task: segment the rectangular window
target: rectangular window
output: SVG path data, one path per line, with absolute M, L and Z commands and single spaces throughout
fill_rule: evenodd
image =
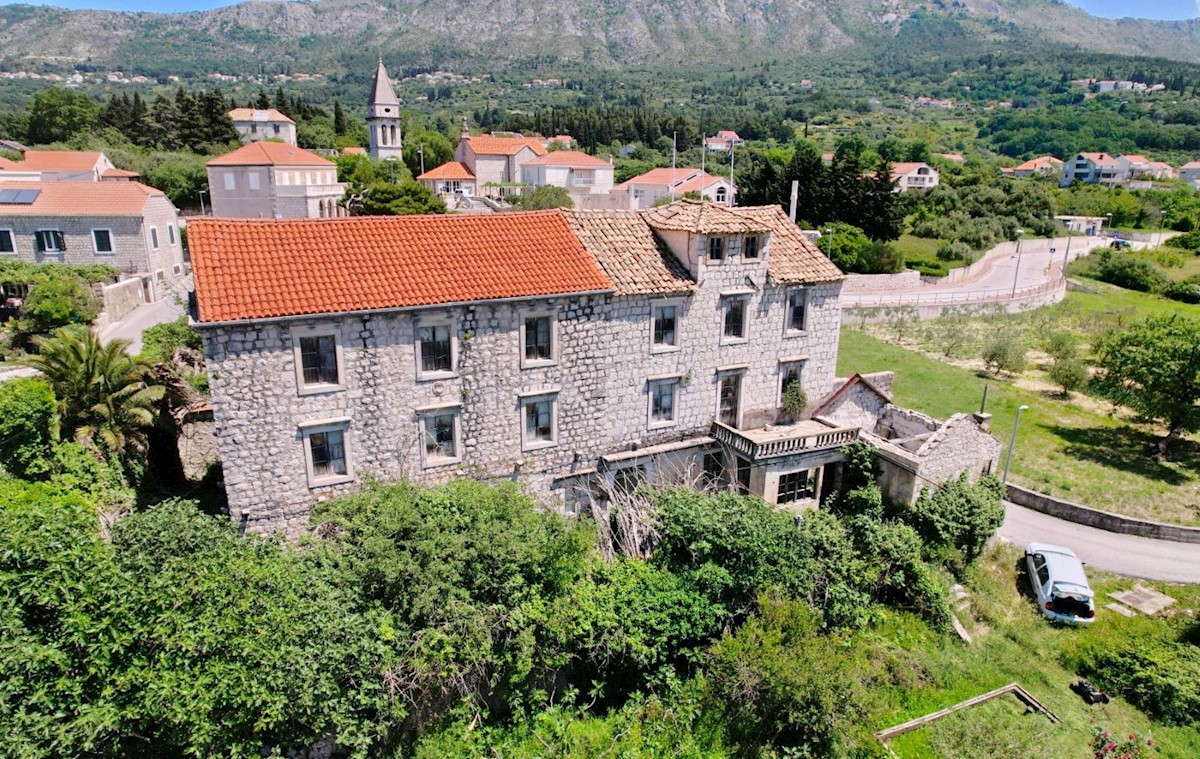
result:
M 92 229 L 92 235 L 94 248 L 94 252 L 98 254 L 109 254 L 113 253 L 113 248 L 111 231 L 107 229 Z
M 252 191 L 258 191 L 260 188 L 260 180 L 258 172 L 248 172 L 248 189 Z
M 331 335 L 303 337 L 299 339 L 302 370 L 303 386 L 339 385 L 336 336 Z
M 727 477 L 725 463 L 725 456 L 721 450 L 705 452 L 703 459 L 703 467 L 706 483 L 710 487 L 718 488 L 723 487 L 727 484 Z
M 759 236 L 745 236 L 743 253 L 744 259 L 755 259 L 759 258 L 760 240 Z
M 35 237 L 37 248 L 40 252 L 53 253 L 60 253 L 66 251 L 65 240 L 62 232 L 58 230 L 40 230 L 36 232 Z
M 308 437 L 312 460 L 312 472 L 315 479 L 346 475 L 348 471 L 346 459 L 344 430 L 329 430 L 310 433 Z
M 744 494 L 749 494 L 751 487 L 752 466 L 750 461 L 741 457 L 736 458 L 737 469 L 736 473 L 737 479 L 737 487 L 738 491 Z
M 806 294 L 804 290 L 797 290 L 790 293 L 788 297 L 786 332 L 803 332 L 806 328 Z
M 173 245 L 176 243 L 175 226 L 170 224 L 167 227 L 169 244 Z
M 157 231 L 156 227 L 149 227 L 151 246 L 153 250 L 157 250 L 159 247 L 159 240 Z
M 449 325 L 430 325 L 420 327 L 418 332 L 421 373 L 453 373 L 451 329 Z
M 735 340 L 741 340 L 746 339 L 747 299 L 739 297 L 735 298 L 726 298 L 725 303 L 725 310 L 723 334 L 726 341 Z
M 556 400 L 552 397 L 538 397 L 525 400 L 522 405 L 522 411 L 524 419 L 524 428 L 523 447 L 527 450 L 533 448 L 545 447 L 556 442 Z
M 816 478 L 811 476 L 809 469 L 782 475 L 779 480 L 776 504 L 784 504 L 815 497 L 815 484 Z
M 458 421 L 458 412 L 433 413 L 424 417 L 422 421 L 424 434 L 426 465 L 434 465 L 454 462 L 459 460 Z
M 712 260 L 716 261 L 723 260 L 725 255 L 725 239 L 721 237 L 708 237 L 708 257 Z
M 552 326 L 550 317 L 530 317 L 525 319 L 524 336 L 524 355 L 526 361 L 547 361 L 552 359 Z
M 719 387 L 719 414 L 718 418 L 720 422 L 730 427 L 737 427 L 738 423 L 740 400 L 740 392 L 741 374 L 730 374 L 721 379 Z
M 613 475 L 612 493 L 618 497 L 628 497 L 634 494 L 637 490 L 646 480 L 647 471 L 643 465 L 636 465 L 616 470 Z
M 13 231 L 8 229 L 0 230 L 0 254 L 12 254 L 16 252 L 15 247 L 15 241 Z
M 657 305 L 652 307 L 652 348 L 661 349 L 674 348 L 678 346 L 677 337 L 677 305 Z
M 675 405 L 678 379 L 653 381 L 649 383 L 650 408 L 649 413 L 649 427 L 664 427 L 673 425 L 675 420 Z
M 224 189 L 228 191 L 234 191 L 236 188 L 236 174 L 232 171 L 225 171 L 223 174 Z
M 786 364 L 781 366 L 781 384 L 780 389 L 781 395 L 786 392 L 789 386 L 793 384 L 801 384 L 801 377 L 802 365 L 798 363 Z

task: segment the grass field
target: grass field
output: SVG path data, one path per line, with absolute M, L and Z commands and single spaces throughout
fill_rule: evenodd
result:
M 847 327 L 842 330 L 838 367 L 840 376 L 886 370 L 896 371 L 895 402 L 943 419 L 954 413 L 978 411 L 985 385 L 989 387 L 987 411 L 993 414 L 993 432 L 1007 445 L 1018 405 L 1030 406 L 1022 415 L 1012 462 L 1012 482 L 1055 496 L 1131 516 L 1200 526 L 1200 447 L 1193 438 L 1182 441 L 1170 462 L 1158 463 L 1149 456 L 1160 430 L 1105 413 L 1103 404 L 1084 405 L 1054 397 L 1053 393 L 1024 388 L 1009 382 L 986 379 L 970 369 L 948 364 L 917 352 L 897 346 Z M 1079 308 L 1091 308 L 1097 304 L 1088 299 Z
M 935 276 L 944 276 L 947 271 L 968 265 L 969 261 L 943 261 L 937 258 L 936 253 L 937 248 L 942 244 L 943 240 L 921 238 L 906 234 L 892 243 L 894 248 L 903 253 L 907 268 L 915 269 L 923 273 Z
M 1058 627 L 1044 622 L 1027 596 L 1027 579 L 1019 568 L 1021 552 L 1009 544 L 1000 544 L 971 568 L 965 584 L 971 595 L 971 609 L 961 615 L 975 637 L 973 645 L 962 644 L 952 637 L 935 640 L 914 637 L 904 643 L 913 653 L 919 676 L 938 686 L 934 689 L 902 688 L 892 691 L 897 702 L 878 727 L 889 727 L 1016 681 L 1063 721 L 1055 725 L 1040 714 L 1027 714 L 1010 695 L 901 736 L 891 743 L 892 750 L 903 759 L 918 757 L 970 757 L 974 759 L 1024 759 L 1028 757 L 1086 758 L 1093 724 L 1123 735 L 1132 732 L 1155 739 L 1160 757 L 1200 757 L 1200 729 L 1154 725 L 1142 712 L 1116 698 L 1108 705 L 1089 706 L 1068 688 L 1077 677 L 1063 665 L 1066 652 L 1074 645 L 1109 639 L 1125 639 L 1191 620 L 1186 611 L 1200 605 L 1200 586 L 1156 586 L 1176 598 L 1182 612 L 1173 619 L 1125 618 L 1101 608 L 1093 626 L 1081 629 Z M 1134 581 L 1090 570 L 1091 583 L 1102 606 L 1110 593 L 1130 587 Z M 904 631 L 893 630 L 880 633 L 903 640 Z

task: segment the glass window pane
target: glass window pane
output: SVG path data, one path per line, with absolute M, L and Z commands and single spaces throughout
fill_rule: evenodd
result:
M 425 419 L 425 430 L 426 452 L 429 457 L 453 458 L 457 456 L 454 431 L 455 425 L 455 414 L 440 414 Z
M 315 432 L 309 435 L 309 442 L 312 462 L 313 474 L 316 478 L 338 475 L 345 475 L 347 471 L 344 444 L 344 433 L 338 429 L 324 432 Z
M 745 302 L 740 299 L 732 299 L 727 302 L 724 327 L 724 333 L 726 337 L 744 337 L 745 317 Z
M 314 337 L 304 337 L 300 339 L 302 367 L 304 384 L 338 384 L 338 377 L 336 355 L 336 339 L 330 335 Z
M 419 331 L 422 371 L 429 372 L 447 372 L 452 371 L 450 329 L 447 325 L 421 327 Z
M 525 359 L 530 360 L 552 360 L 551 325 L 551 321 L 549 317 L 530 317 L 525 320 Z

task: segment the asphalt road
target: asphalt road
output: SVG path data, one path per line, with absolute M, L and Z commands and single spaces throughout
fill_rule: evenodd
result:
M 173 321 L 185 313 L 184 306 L 180 305 L 172 295 L 153 303 L 141 305 L 129 314 L 124 319 L 109 326 L 100 335 L 101 341 L 106 343 L 115 339 L 125 339 L 131 342 L 128 351 L 131 355 L 137 355 L 142 349 L 141 337 L 144 330 L 155 325 Z
M 998 534 L 1023 547 L 1032 542 L 1045 542 L 1065 546 L 1074 551 L 1084 563 L 1109 572 L 1142 579 L 1187 583 L 1200 583 L 1200 545 L 1152 539 L 1110 532 L 1066 521 L 1006 502 L 1006 518 Z

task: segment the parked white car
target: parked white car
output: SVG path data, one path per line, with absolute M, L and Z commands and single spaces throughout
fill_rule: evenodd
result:
M 1030 578 L 1041 613 L 1052 621 L 1077 625 L 1090 625 L 1095 619 L 1094 594 L 1090 587 L 1081 562 L 1070 549 L 1049 544 L 1031 543 L 1027 548 L 1025 556 Z

